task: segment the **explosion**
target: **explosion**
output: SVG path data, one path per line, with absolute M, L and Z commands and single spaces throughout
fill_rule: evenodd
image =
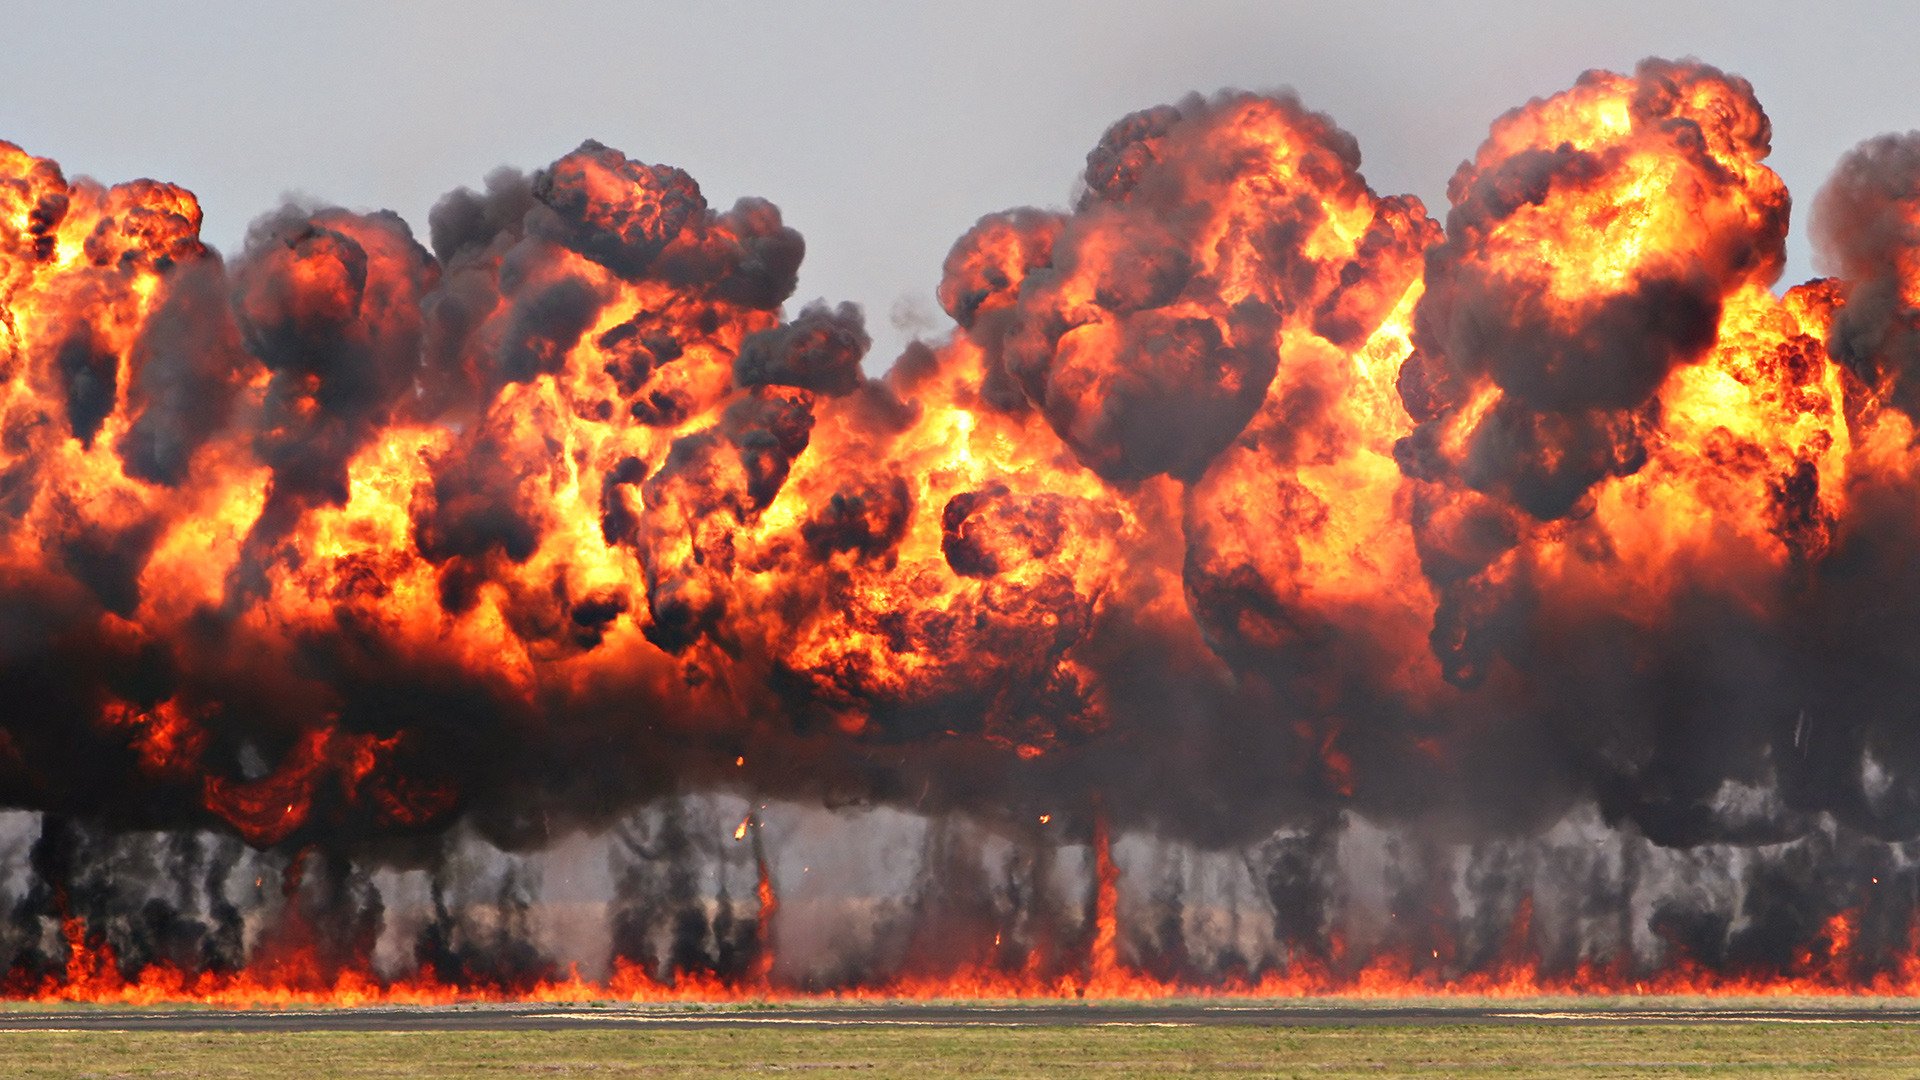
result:
M 36 998 L 253 1004 L 596 997 L 1164 995 L 1176 993 L 1920 993 L 1920 741 L 1910 717 L 1920 670 L 1920 450 L 1920 136 L 1882 136 L 1851 153 L 1815 201 L 1812 228 L 1832 276 L 1778 292 L 1790 212 L 1766 117 L 1747 82 L 1698 62 L 1650 60 L 1512 110 L 1451 179 L 1446 217 L 1367 185 L 1355 138 L 1287 93 L 1197 96 L 1122 118 L 1095 145 L 1071 209 L 989 213 L 953 245 L 937 293 L 957 329 L 876 369 L 860 308 L 819 302 L 788 313 L 805 244 L 769 201 L 711 207 L 693 177 L 590 141 L 532 176 L 504 169 L 434 207 L 425 246 L 397 215 L 291 204 L 260 218 L 231 259 L 201 244 L 194 195 L 149 179 L 108 188 L 0 142 L 0 788 L 6 992 Z

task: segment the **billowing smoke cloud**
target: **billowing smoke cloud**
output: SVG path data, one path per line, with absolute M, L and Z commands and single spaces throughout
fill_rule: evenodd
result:
M 1882 135 L 1850 151 L 1816 199 L 1812 224 L 1817 244 L 1827 268 L 1846 283 L 1846 305 L 1835 315 L 1829 341 L 1832 356 L 1867 384 L 1886 387 L 1889 402 L 1912 417 L 1920 406 L 1920 393 L 1911 370 L 1920 351 L 1914 293 L 1916 252 L 1920 252 L 1920 233 L 1916 233 L 1920 195 L 1920 134 Z
M 606 843 L 600 973 L 629 987 L 683 975 L 703 987 L 927 977 L 956 964 L 1030 980 L 1292 978 L 1325 989 L 1380 957 L 1425 958 L 1428 981 L 1526 967 L 1618 980 L 1691 971 L 1859 981 L 1888 976 L 1835 934 L 1892 948 L 1912 893 L 1849 896 L 1857 874 L 1911 882 L 1905 843 L 1920 829 L 1920 742 L 1908 731 L 1920 640 L 1903 630 L 1920 598 L 1920 462 L 1913 449 L 1920 159 L 1912 136 L 1875 139 L 1850 155 L 1816 203 L 1815 233 L 1835 277 L 1777 294 L 1790 200 L 1765 162 L 1772 132 L 1747 82 L 1696 62 L 1648 61 L 1510 111 L 1452 180 L 1444 226 L 1416 199 L 1373 191 L 1354 138 L 1289 94 L 1224 93 L 1133 113 L 1099 138 L 1070 209 L 989 213 L 953 245 L 938 288 L 956 332 L 875 364 L 861 310 L 819 301 L 788 313 L 805 244 L 765 200 L 712 208 L 691 176 L 590 141 L 533 175 L 504 169 L 434 207 L 424 245 L 398 216 L 296 204 L 262 216 L 230 262 L 201 245 L 193 196 L 148 179 L 106 188 L 0 143 L 0 803 L 40 814 L 9 924 L 16 992 L 105 947 L 121 969 L 231 973 L 295 955 L 325 971 L 429 971 L 444 983 L 514 989 L 567 977 L 540 924 L 548 845 L 583 830 Z M 848 952 L 779 953 L 774 882 L 794 880 L 756 801 L 736 829 L 712 808 L 746 791 L 813 816 L 841 810 L 921 856 Z M 854 898 L 787 897 L 788 946 L 819 941 Z

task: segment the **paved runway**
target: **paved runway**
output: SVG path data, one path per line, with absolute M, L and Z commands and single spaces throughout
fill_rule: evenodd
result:
M 0 1031 L 364 1032 L 559 1030 L 787 1025 L 812 1026 L 877 1025 L 955 1026 L 1202 1025 L 1273 1026 L 1325 1026 L 1487 1024 L 1904 1023 L 1920 1022 L 1920 1008 L 1815 1004 L 1781 1007 L 1667 1005 L 1651 1000 L 1617 1008 L 1346 1004 L 1337 1002 L 971 1005 L 903 1003 L 710 1008 L 607 1005 L 545 1005 L 228 1010 L 189 1008 L 152 1010 L 80 1007 L 0 1011 Z

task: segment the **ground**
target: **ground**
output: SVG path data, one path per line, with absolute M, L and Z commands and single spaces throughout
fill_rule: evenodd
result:
M 0 1012 L 0 1072 L 9 1077 L 407 1077 L 411 1080 L 481 1076 L 561 1075 L 668 1078 L 770 1076 L 850 1071 L 875 1078 L 1260 1077 L 1908 1077 L 1920 1075 L 1920 1012 L 1912 1002 L 1662 1002 L 1394 1003 L 1264 1003 L 1223 1008 L 1200 1005 L 991 1007 L 914 1006 L 631 1009 L 619 1006 L 259 1012 L 17 1008 Z

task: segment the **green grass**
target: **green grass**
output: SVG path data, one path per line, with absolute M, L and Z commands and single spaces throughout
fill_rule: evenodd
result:
M 934 1080 L 967 1077 L 1520 1077 L 1887 1077 L 1920 1075 L 1920 1027 L 1872 1023 L 1710 1023 L 1695 1025 L 1248 1027 L 960 1027 L 739 1025 L 719 1028 L 521 1032 L 234 1034 L 29 1032 L 0 1034 L 0 1072 L 10 1077 L 273 1077 L 328 1078 L 403 1076 L 415 1080 L 457 1077 L 556 1076 L 679 1078 L 842 1074 Z

